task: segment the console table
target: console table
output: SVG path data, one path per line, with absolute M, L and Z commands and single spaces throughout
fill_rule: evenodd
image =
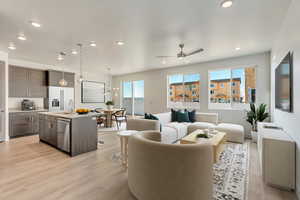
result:
M 281 129 L 271 128 L 265 128 L 268 126 L 277 126 L 272 123 L 258 123 L 258 136 L 257 143 L 259 158 L 261 169 L 261 173 L 263 177 L 264 182 L 272 186 L 278 187 L 283 189 L 294 190 L 295 188 L 295 156 L 296 146 L 295 142 L 286 132 Z

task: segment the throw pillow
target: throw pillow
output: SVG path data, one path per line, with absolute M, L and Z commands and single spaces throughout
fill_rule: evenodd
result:
M 177 120 L 177 112 L 179 112 L 173 109 L 171 109 L 171 122 L 176 122 Z
M 187 110 L 187 109 L 184 110 L 187 112 L 188 112 L 188 114 L 190 122 L 192 122 L 192 123 L 196 121 L 196 110 L 188 111 Z
M 184 111 L 180 112 L 177 112 L 177 118 L 178 122 L 190 122 L 188 112 Z

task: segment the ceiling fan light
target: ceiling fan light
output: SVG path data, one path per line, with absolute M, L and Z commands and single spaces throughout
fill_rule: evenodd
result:
M 231 0 L 225 0 L 221 2 L 221 6 L 224 8 L 228 8 L 232 6 L 233 5 L 233 1 Z

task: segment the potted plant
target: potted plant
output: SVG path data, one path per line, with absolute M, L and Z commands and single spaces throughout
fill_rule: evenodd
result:
M 113 101 L 107 101 L 106 104 L 108 110 L 112 110 L 113 109 L 113 105 L 114 105 Z
M 246 121 L 250 123 L 252 127 L 251 135 L 252 137 L 252 141 L 255 142 L 257 141 L 257 122 L 262 122 L 269 117 L 269 113 L 267 111 L 267 105 L 265 104 L 260 104 L 256 110 L 255 104 L 251 103 L 250 106 L 250 111 L 247 111 L 247 116 Z

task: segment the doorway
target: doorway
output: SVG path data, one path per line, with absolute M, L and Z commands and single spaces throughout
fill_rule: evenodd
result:
M 122 84 L 122 107 L 126 109 L 128 114 L 133 115 L 144 115 L 144 80 L 139 80 L 137 81 L 124 81 Z

